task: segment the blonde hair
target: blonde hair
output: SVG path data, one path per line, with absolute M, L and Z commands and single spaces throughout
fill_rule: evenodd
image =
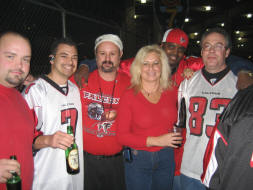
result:
M 160 83 L 160 87 L 163 91 L 164 90 L 171 87 L 172 83 L 169 79 L 169 78 L 171 74 L 171 69 L 169 65 L 167 56 L 163 49 L 161 48 L 157 45 L 148 45 L 143 47 L 137 52 L 137 53 L 135 58 L 132 64 L 130 69 L 131 77 L 131 84 L 130 88 L 134 88 L 136 92 L 136 93 L 140 90 L 142 85 L 141 78 L 141 68 L 147 55 L 151 53 L 155 53 L 159 56 L 161 64 L 161 70 Z

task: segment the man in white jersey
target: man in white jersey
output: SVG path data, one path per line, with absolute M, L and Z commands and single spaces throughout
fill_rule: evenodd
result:
M 236 92 L 236 84 L 237 78 L 226 65 L 225 60 L 229 55 L 231 47 L 231 41 L 226 31 L 221 28 L 213 28 L 204 33 L 201 40 L 201 53 L 204 64 L 204 68 L 196 72 L 190 80 L 184 80 L 180 85 L 178 94 L 179 102 L 184 96 L 186 105 L 186 111 L 187 115 L 186 120 L 186 141 L 184 146 L 184 150 L 181 168 L 181 175 L 180 177 L 182 190 L 205 190 L 205 186 L 201 183 L 200 178 L 203 171 L 203 159 L 206 147 L 213 128 L 219 116 L 233 97 Z
M 78 58 L 76 45 L 71 39 L 61 39 L 54 42 L 51 47 L 50 64 L 51 62 L 51 72 L 47 75 L 42 76 L 28 87 L 23 94 L 29 106 L 33 111 L 37 122 L 36 131 L 36 136 L 33 147 L 36 152 L 34 159 L 35 168 L 33 186 L 33 190 L 53 190 L 57 189 L 64 190 L 78 190 L 83 189 L 83 159 L 82 124 L 82 120 L 80 96 L 78 88 L 71 82 L 68 79 L 76 70 Z M 73 144 L 74 138 L 79 150 L 79 163 L 80 173 L 73 175 L 67 173 L 66 165 L 65 150 Z M 66 133 L 68 124 L 73 127 L 74 137 Z

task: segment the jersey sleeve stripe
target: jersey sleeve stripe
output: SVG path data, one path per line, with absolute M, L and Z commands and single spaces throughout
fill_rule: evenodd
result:
M 219 131 L 217 130 L 216 130 L 213 135 L 213 137 L 209 143 L 207 148 L 204 160 L 204 171 L 201 178 L 202 182 L 205 186 L 209 187 L 210 181 L 218 166 L 217 160 L 215 154 L 215 149 L 217 145 L 219 138 L 224 139 L 221 135 Z

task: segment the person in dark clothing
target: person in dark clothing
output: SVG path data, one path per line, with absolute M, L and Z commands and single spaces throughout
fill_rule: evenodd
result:
M 252 189 L 253 185 L 253 145 L 252 136 L 253 138 L 253 84 L 247 88 L 239 91 L 238 92 L 224 111 L 220 119 L 220 121 L 213 133 L 211 137 L 205 154 L 204 165 L 204 172 L 202 176 L 202 182 L 212 190 L 224 190 L 239 189 L 241 190 Z

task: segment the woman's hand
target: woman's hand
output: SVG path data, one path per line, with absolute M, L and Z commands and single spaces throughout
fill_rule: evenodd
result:
M 146 145 L 147 143 L 147 147 L 156 146 L 167 147 L 178 148 L 178 144 L 181 144 L 183 139 L 183 136 L 182 138 L 181 133 L 167 133 L 157 137 L 148 137 L 147 140 Z

